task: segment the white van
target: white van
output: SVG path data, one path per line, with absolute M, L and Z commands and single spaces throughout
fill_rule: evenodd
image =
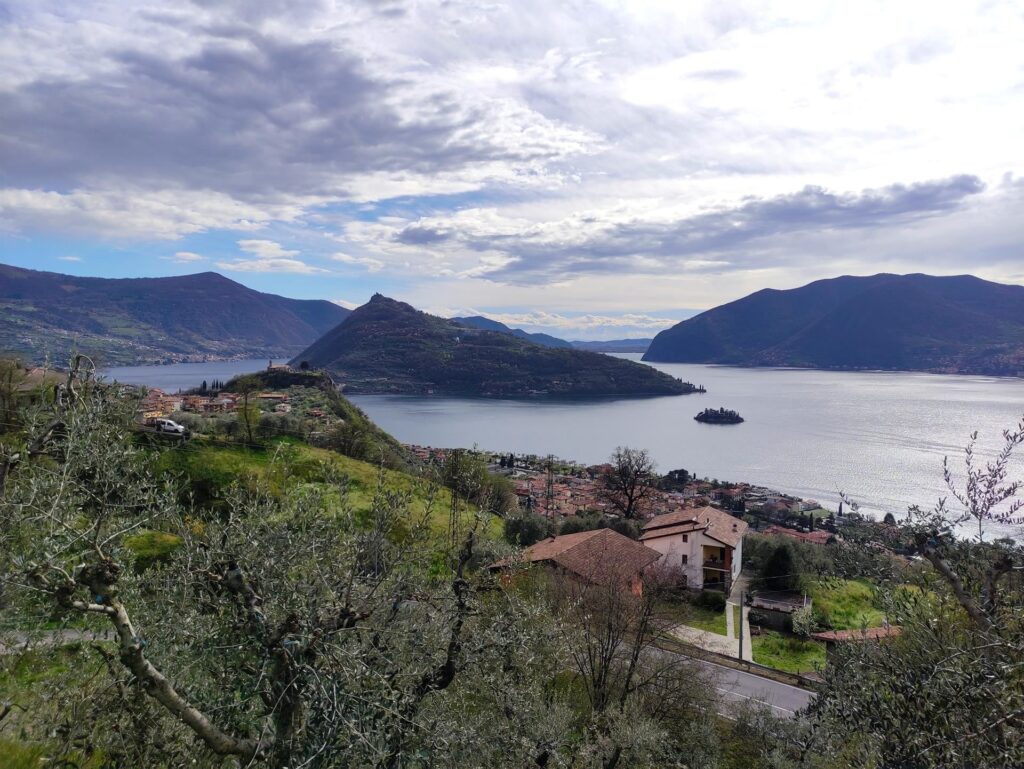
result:
M 151 425 L 158 432 L 185 435 L 187 431 L 185 427 L 169 419 L 163 418 L 153 419 Z

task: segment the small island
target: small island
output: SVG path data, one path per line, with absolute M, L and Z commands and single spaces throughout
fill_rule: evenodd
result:
M 709 424 L 738 424 L 745 421 L 736 411 L 723 408 L 715 409 L 708 408 L 703 411 L 694 417 L 696 421 Z

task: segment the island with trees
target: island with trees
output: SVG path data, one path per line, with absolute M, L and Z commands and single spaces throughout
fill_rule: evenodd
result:
M 707 408 L 694 417 L 696 421 L 707 424 L 739 424 L 745 421 L 736 411 L 723 408 L 715 409 Z

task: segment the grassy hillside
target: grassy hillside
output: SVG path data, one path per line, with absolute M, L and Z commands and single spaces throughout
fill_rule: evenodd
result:
M 339 451 L 350 456 L 399 469 L 409 468 L 410 459 L 404 447 L 391 435 L 377 426 L 365 413 L 341 394 L 332 378 L 324 372 L 308 371 L 279 371 L 260 372 L 236 378 L 227 383 L 223 389 L 227 392 L 241 392 L 244 387 L 266 390 L 291 390 L 301 388 L 319 393 L 325 408 L 344 422 L 330 434 L 332 446 Z
M 448 531 L 453 501 L 451 492 L 429 476 L 388 469 L 329 450 L 312 447 L 291 439 L 279 439 L 262 451 L 241 447 L 232 447 L 197 439 L 188 444 L 165 450 L 160 457 L 158 467 L 161 472 L 181 482 L 183 501 L 190 500 L 203 509 L 215 511 L 221 508 L 230 487 L 234 484 L 258 488 L 277 496 L 303 489 L 317 488 L 332 491 L 328 496 L 331 502 L 324 515 L 340 510 L 342 495 L 333 491 L 343 487 L 345 502 L 357 515 L 369 511 L 377 493 L 407 494 L 412 518 L 427 516 L 430 530 L 440 538 Z M 177 536 L 159 531 L 147 530 L 128 536 L 125 541 L 143 567 L 170 556 L 180 544 Z M 470 526 L 478 508 L 460 499 L 456 506 L 461 527 Z M 491 517 L 482 531 L 485 537 L 500 538 L 501 522 Z
M 263 451 L 209 444 L 198 441 L 162 452 L 160 459 L 160 470 L 184 478 L 188 489 L 207 500 L 221 494 L 234 482 L 256 483 L 276 494 L 283 494 L 295 483 L 324 484 L 341 477 L 348 492 L 348 502 L 356 511 L 369 509 L 374 495 L 381 487 L 389 492 L 410 494 L 410 506 L 414 514 L 431 513 L 432 527 L 442 532 L 447 525 L 452 493 L 446 488 L 439 488 L 427 477 L 397 470 L 383 469 L 378 465 L 345 456 L 329 450 L 312 447 L 290 439 L 280 439 Z M 470 514 L 469 507 L 462 506 L 462 513 Z

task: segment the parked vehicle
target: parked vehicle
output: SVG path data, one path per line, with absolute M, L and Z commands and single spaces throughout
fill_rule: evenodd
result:
M 148 419 L 145 426 L 153 428 L 156 432 L 163 433 L 180 435 L 185 436 L 188 431 L 186 427 L 172 420 L 165 418 Z

